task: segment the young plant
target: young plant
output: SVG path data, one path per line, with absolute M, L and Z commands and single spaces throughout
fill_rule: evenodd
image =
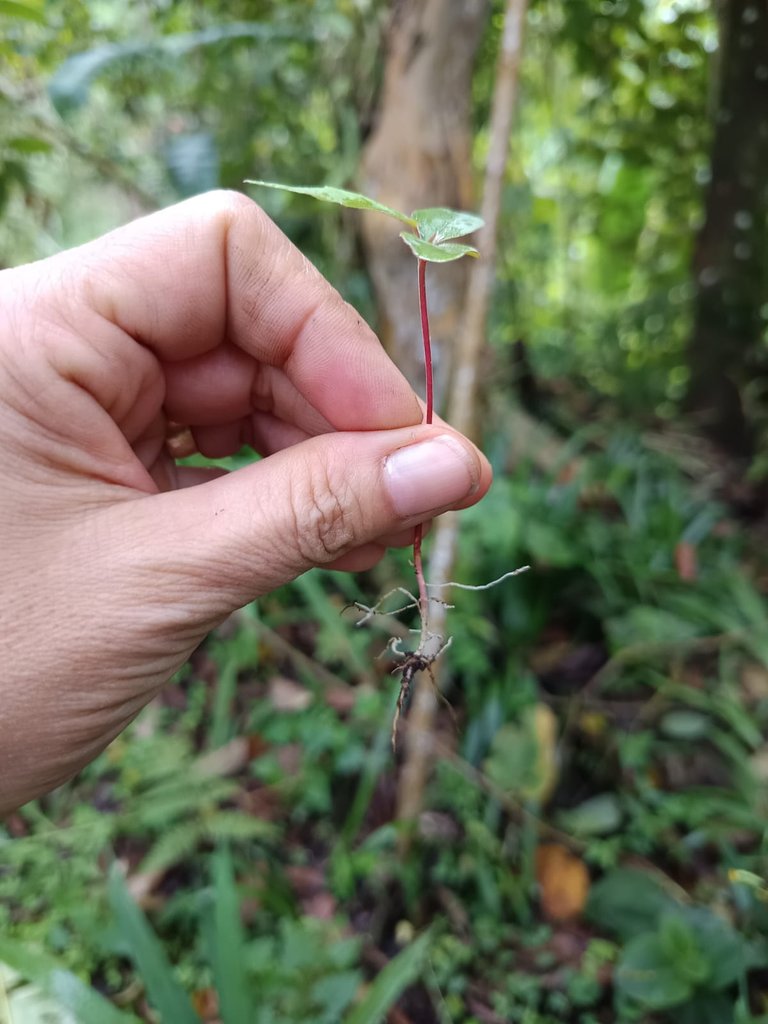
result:
M 357 209 L 370 210 L 388 215 L 410 228 L 399 235 L 417 258 L 417 279 L 425 373 L 425 424 L 433 423 L 434 408 L 433 364 L 426 287 L 426 268 L 428 263 L 447 263 L 467 256 L 478 257 L 478 250 L 457 240 L 483 227 L 483 220 L 475 214 L 441 207 L 418 209 L 408 215 L 358 193 L 333 187 L 301 187 L 249 179 L 245 183 L 309 196 L 319 200 Z M 433 665 L 452 640 L 431 631 L 429 620 L 430 598 L 424 572 L 422 552 L 423 530 L 420 524 L 414 530 L 413 561 L 418 593 L 418 598 L 404 588 L 396 588 L 371 607 L 357 605 L 364 615 L 358 624 L 362 624 L 378 613 L 389 596 L 396 592 L 403 594 L 409 601 L 400 611 L 416 607 L 420 618 L 419 641 L 415 651 L 403 651 L 396 637 L 390 642 L 390 650 L 400 659 L 395 670 L 400 672 L 401 684 L 392 731 L 393 747 L 396 741 L 398 721 L 415 675 L 421 671 L 427 671 L 434 684 Z M 520 569 L 505 575 L 494 583 L 524 570 Z M 470 587 L 463 589 L 486 589 Z

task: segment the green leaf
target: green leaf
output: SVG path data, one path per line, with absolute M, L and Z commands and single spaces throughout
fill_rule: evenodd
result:
M 709 959 L 703 951 L 699 935 L 678 912 L 669 912 L 662 917 L 659 928 L 659 941 L 667 962 L 679 976 L 695 987 L 700 987 L 711 975 L 711 965 Z
M 557 771 L 556 742 L 556 727 L 554 717 L 546 705 L 539 704 L 526 707 L 519 722 L 506 723 L 497 730 L 493 738 L 488 756 L 483 763 L 483 770 L 498 787 L 527 801 L 539 802 L 550 792 L 555 782 Z
M 115 1006 L 44 952 L 29 948 L 12 939 L 0 935 L 0 962 L 9 966 L 20 975 L 34 984 L 60 1006 L 72 1012 L 80 1024 L 134 1024 L 138 1020 L 134 1015 L 118 1010 Z
M 537 747 L 536 740 L 525 724 L 507 723 L 495 733 L 489 754 L 483 763 L 483 770 L 495 785 L 507 792 L 519 795 L 535 788 L 536 778 Z
M 637 644 L 665 644 L 693 638 L 702 632 L 700 623 L 688 620 L 668 610 L 648 605 L 636 604 L 626 614 L 608 619 L 606 623 L 608 634 L 614 649 Z
M 312 1001 L 322 1008 L 322 1020 L 328 1024 L 340 1021 L 343 1013 L 353 1002 L 360 987 L 362 976 L 360 970 L 345 970 L 324 975 L 312 984 L 310 991 Z
M 129 954 L 136 966 L 149 995 L 162 1020 L 176 1024 L 200 1024 L 200 1019 L 193 1010 L 187 995 L 176 979 L 162 945 L 128 890 L 119 867 L 114 864 L 109 873 L 108 892 L 110 903 L 117 919 L 121 938 L 125 943 Z
M 162 831 L 158 839 L 152 846 L 147 855 L 140 864 L 141 873 L 163 871 L 178 862 L 193 854 L 203 837 L 205 826 L 204 821 L 193 819 L 176 823 L 169 823 L 168 827 Z
M 240 915 L 240 902 L 235 882 L 230 849 L 222 845 L 215 853 L 213 859 L 213 889 L 214 901 L 211 926 L 212 940 L 208 944 L 215 985 L 218 995 L 222 1019 L 228 1024 L 251 1024 L 256 1015 L 254 1007 L 250 1005 L 250 997 L 245 968 L 245 937 Z
M 227 840 L 272 840 L 276 839 L 279 833 L 274 824 L 239 811 L 231 811 L 221 810 L 207 817 L 204 823 L 204 831 L 207 836 L 214 841 Z
M 651 1010 L 660 1010 L 684 1003 L 693 993 L 693 986 L 686 978 L 681 976 L 669 962 L 667 954 L 656 934 L 644 934 L 633 939 L 626 945 L 614 975 L 614 983 L 618 992 Z
M 432 939 L 432 931 L 428 930 L 407 946 L 390 961 L 379 973 L 371 984 L 363 998 L 345 1019 L 345 1024 L 378 1024 L 406 988 L 418 979 L 427 958 Z
M 246 179 L 244 183 L 253 185 L 275 189 L 292 193 L 306 195 L 319 200 L 347 207 L 383 213 L 393 217 L 411 226 L 417 226 L 412 218 L 392 208 L 358 193 L 330 186 L 316 187 L 291 186 L 267 181 Z
M 561 528 L 538 518 L 531 517 L 525 519 L 522 525 L 522 543 L 532 559 L 544 565 L 563 568 L 581 564 L 583 556 L 574 536 Z
M 427 208 L 413 211 L 410 217 L 415 221 L 419 235 L 424 240 L 437 244 L 443 241 L 464 236 L 480 229 L 484 224 L 483 219 L 474 214 L 462 211 L 456 211 L 446 208 Z
M 622 812 L 617 796 L 613 793 L 604 793 L 595 796 L 561 815 L 561 820 L 565 828 L 578 835 L 604 835 L 612 833 L 620 826 L 622 819 Z
M 455 260 L 467 255 L 475 257 L 479 256 L 478 250 L 470 246 L 459 243 L 450 243 L 434 244 L 407 232 L 401 232 L 400 236 L 418 258 L 431 262 L 447 262 Z
M 37 0 L 4 0 L 0 0 L 0 16 L 12 18 L 17 18 L 30 21 L 40 24 L 45 24 L 46 20 L 42 3 Z
M 686 925 L 696 936 L 698 943 L 709 959 L 710 970 L 706 983 L 707 989 L 718 990 L 726 988 L 734 983 L 751 969 L 765 967 L 768 960 L 766 946 L 760 942 L 751 942 L 735 930 L 728 921 L 704 907 L 685 907 L 679 912 Z
M 662 914 L 678 905 L 653 876 L 645 872 L 628 868 L 620 868 L 610 872 L 591 888 L 586 911 L 588 919 L 595 924 L 614 933 L 624 940 L 654 929 Z
M 214 189 L 219 185 L 219 155 L 217 145 L 211 132 L 205 131 L 187 132 L 175 135 L 169 141 L 165 150 L 166 165 L 183 198 Z
M 708 716 L 697 711 L 689 710 L 673 710 L 666 713 L 660 721 L 660 727 L 663 734 L 670 739 L 685 741 L 692 741 L 701 739 L 710 734 L 712 730 L 712 719 Z
M 18 153 L 28 154 L 47 153 L 52 151 L 53 145 L 49 142 L 36 136 L 18 136 L 8 140 L 7 145 Z
M 144 41 L 135 41 L 103 44 L 73 56 L 64 61 L 52 76 L 48 85 L 49 95 L 57 110 L 65 111 L 77 108 L 87 101 L 91 83 L 99 75 L 116 64 L 135 58 L 178 58 L 197 48 L 221 43 L 248 40 L 271 41 L 284 35 L 290 38 L 299 38 L 299 32 L 286 33 L 269 25 L 251 21 L 216 25 L 197 32 L 171 34 Z
M 736 1008 L 733 997 L 713 994 L 710 990 L 706 990 L 696 994 L 689 1002 L 675 1010 L 675 1024 L 737 1024 L 737 1020 L 744 1024 L 760 1024 L 760 1020 L 768 1024 L 764 1017 L 758 1018 L 750 1016 L 746 1019 L 735 1017 Z

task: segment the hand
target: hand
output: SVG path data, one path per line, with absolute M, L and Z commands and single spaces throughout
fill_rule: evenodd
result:
M 256 205 L 239 194 L 211 193 L 145 218 L 81 248 L 0 275 L 0 441 L 4 478 L 0 494 L 2 561 L 0 713 L 0 811 L 10 809 L 63 782 L 92 758 L 137 714 L 212 628 L 235 609 L 317 565 L 358 571 L 376 563 L 387 545 L 409 543 L 413 526 L 450 507 L 461 508 L 478 501 L 490 484 L 490 468 L 475 447 L 441 423 L 424 427 L 418 401 L 371 331 Z M 177 467 L 165 447 L 169 420 L 191 427 L 198 450 L 211 458 L 231 454 L 247 442 L 266 458 L 234 473 Z

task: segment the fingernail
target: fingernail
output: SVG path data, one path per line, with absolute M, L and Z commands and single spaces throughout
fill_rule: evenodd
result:
M 392 502 L 398 514 L 405 517 L 421 514 L 453 505 L 468 496 L 478 485 L 476 464 L 464 446 L 447 434 L 433 439 L 396 450 L 385 461 L 385 474 Z

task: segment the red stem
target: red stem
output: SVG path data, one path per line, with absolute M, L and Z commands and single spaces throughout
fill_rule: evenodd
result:
M 432 424 L 434 404 L 433 385 L 433 372 L 429 320 L 426 293 L 426 260 L 418 259 L 418 284 L 422 337 L 423 342 L 426 385 L 426 404 L 425 423 Z M 424 574 L 422 556 L 423 526 L 420 524 L 415 527 L 413 547 L 414 565 L 419 593 L 419 603 L 423 627 L 426 628 L 428 609 L 428 596 Z
M 421 318 L 421 324 L 424 353 L 426 384 L 426 410 L 425 423 L 432 424 L 434 403 L 433 390 L 433 373 L 429 322 L 426 293 L 426 274 L 427 260 L 418 259 L 418 274 L 419 302 Z

